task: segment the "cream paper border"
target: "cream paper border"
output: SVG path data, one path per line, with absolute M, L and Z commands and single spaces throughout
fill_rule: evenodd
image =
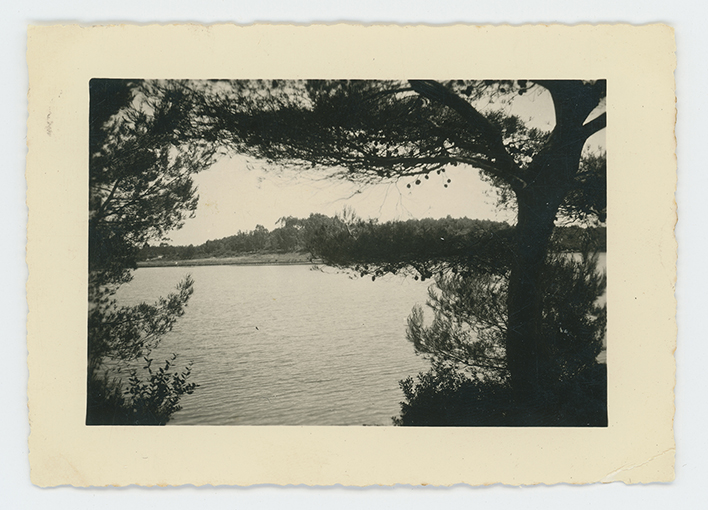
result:
M 675 151 L 674 36 L 667 26 L 450 26 L 446 27 L 402 26 L 177 25 L 173 26 L 30 27 L 28 37 L 29 90 L 28 151 L 28 328 L 31 479 L 39 486 L 71 485 L 286 484 L 509 484 L 670 481 L 674 475 L 673 407 L 675 326 Z M 609 427 L 596 429 L 547 428 L 250 427 L 85 427 L 87 264 L 88 82 L 92 78 L 507 78 L 608 79 L 608 319 Z

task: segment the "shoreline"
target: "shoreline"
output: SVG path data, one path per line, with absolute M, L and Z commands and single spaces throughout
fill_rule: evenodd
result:
M 164 267 L 179 267 L 202 266 L 229 265 L 258 266 L 256 265 L 319 265 L 324 263 L 321 259 L 316 259 L 305 253 L 300 253 L 291 252 L 287 253 L 276 253 L 254 254 L 226 257 L 217 257 L 177 260 L 154 259 L 150 260 L 137 262 L 137 268 Z M 560 253 L 578 253 L 570 251 Z M 607 253 L 603 251 L 598 253 Z
M 154 267 L 178 267 L 201 266 L 224 265 L 313 265 L 321 263 L 321 259 L 313 259 L 309 254 L 291 253 L 273 253 L 271 254 L 256 254 L 228 257 L 217 257 L 181 260 L 170 260 L 156 259 L 137 262 L 137 268 Z

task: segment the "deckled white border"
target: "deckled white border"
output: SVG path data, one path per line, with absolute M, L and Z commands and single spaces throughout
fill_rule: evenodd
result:
M 624 480 L 628 482 L 666 481 L 673 478 L 674 297 L 676 248 L 672 230 L 675 222 L 674 55 L 673 32 L 665 26 L 576 26 L 476 27 L 463 25 L 440 28 L 404 26 L 182 26 L 44 27 L 29 30 L 30 111 L 28 136 L 29 278 L 30 454 L 33 482 L 39 485 L 215 484 L 434 484 L 520 484 Z M 88 80 L 93 77 L 238 78 L 534 78 L 606 78 L 608 82 L 608 275 L 609 340 L 608 353 L 610 426 L 605 429 L 498 429 L 490 428 L 420 429 L 343 427 L 85 427 L 84 422 L 85 390 L 87 147 Z

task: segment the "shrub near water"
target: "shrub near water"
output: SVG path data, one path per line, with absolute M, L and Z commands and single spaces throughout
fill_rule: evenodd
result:
M 183 395 L 193 393 L 197 386 L 195 383 L 186 383 L 191 374 L 191 364 L 187 366 L 183 372 L 171 372 L 170 369 L 177 357 L 174 353 L 171 359 L 165 361 L 164 365 L 155 370 L 151 367 L 153 359 L 145 358 L 146 365 L 142 369 L 147 371 L 147 381 L 143 381 L 138 375 L 137 370 L 133 370 L 129 379 L 129 387 L 126 393 L 130 397 L 131 405 L 136 420 L 143 424 L 157 424 L 162 425 L 166 423 L 174 413 L 183 408 L 178 404 Z
M 169 332 L 179 317 L 183 316 L 188 301 L 193 292 L 193 279 L 189 276 L 177 286 L 177 291 L 151 305 L 144 303 L 134 306 L 118 306 L 110 291 L 103 291 L 100 298 L 93 299 L 94 306 L 89 310 L 88 330 L 89 348 L 87 398 L 87 425 L 164 425 L 174 413 L 182 408 L 177 404 L 183 395 L 193 393 L 198 385 L 187 382 L 191 375 L 191 363 L 181 371 L 175 368 L 176 354 L 157 368 L 153 367 L 152 351 L 159 345 L 165 334 Z M 119 376 L 121 369 L 129 369 L 130 376 L 126 384 Z M 146 363 L 139 369 L 133 368 L 141 359 Z
M 393 419 L 395 425 L 431 426 L 607 426 L 606 366 L 597 362 L 605 333 L 607 307 L 598 305 L 598 298 L 604 294 L 607 279 L 597 271 L 597 255 L 584 254 L 580 261 L 561 255 L 552 255 L 548 261 L 543 282 L 543 330 L 550 361 L 541 371 L 541 387 L 529 400 L 518 402 L 512 394 L 505 357 L 506 280 L 485 274 L 449 275 L 436 278 L 437 288 L 431 288 L 428 306 L 435 312 L 432 324 L 424 325 L 422 309 L 415 310 L 409 319 L 408 336 L 417 352 L 431 359 L 431 370 L 399 382 L 406 400 L 401 403 L 401 415 Z
M 174 355 L 157 369 L 152 368 L 152 359 L 146 358 L 142 371 L 132 370 L 126 389 L 118 378 L 110 376 L 106 371 L 102 376 L 92 371 L 89 382 L 89 399 L 87 423 L 98 425 L 165 425 L 175 413 L 183 408 L 178 404 L 184 394 L 192 394 L 198 385 L 187 381 L 191 374 L 191 363 L 181 372 L 173 371 L 173 365 L 178 356 Z
M 405 426 L 590 426 L 607 426 L 606 389 L 606 366 L 599 363 L 569 383 L 559 384 L 541 397 L 520 404 L 515 402 L 509 384 L 493 381 L 482 381 L 469 378 L 452 365 L 439 364 L 433 367 L 426 373 L 421 373 L 414 380 L 411 376 L 399 383 L 406 399 L 401 404 L 401 415 L 393 418 L 394 425 Z

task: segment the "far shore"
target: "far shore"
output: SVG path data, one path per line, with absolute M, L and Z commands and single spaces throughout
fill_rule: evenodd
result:
M 227 265 L 311 265 L 321 263 L 321 259 L 313 259 L 311 255 L 307 253 L 262 253 L 228 257 L 217 257 L 177 260 L 155 259 L 145 261 L 141 261 L 137 263 L 138 268 L 145 267 L 169 267 L 192 266 Z
M 254 253 L 245 255 L 226 257 L 215 257 L 177 260 L 163 259 L 154 259 L 137 262 L 137 268 L 148 267 L 178 267 L 201 266 L 224 265 L 312 265 L 323 264 L 322 259 L 314 258 L 308 253 L 289 252 L 287 253 Z M 561 253 L 578 253 L 572 251 Z

